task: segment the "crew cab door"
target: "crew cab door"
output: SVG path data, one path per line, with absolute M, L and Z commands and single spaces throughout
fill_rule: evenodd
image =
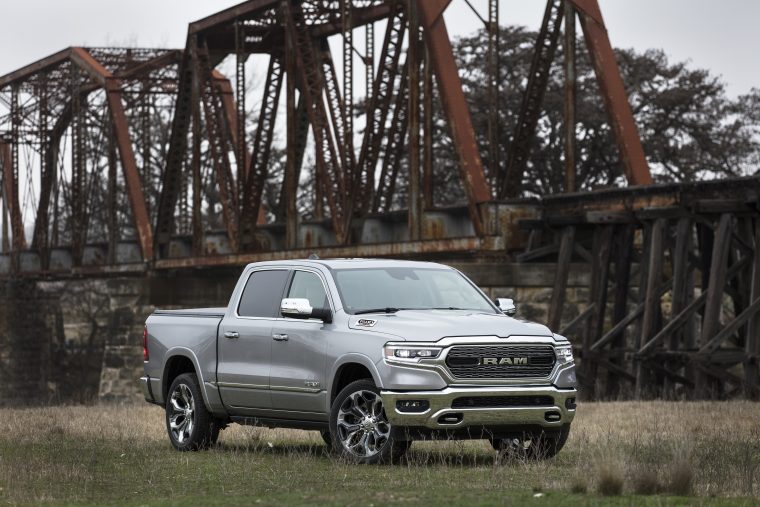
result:
M 219 327 L 217 381 L 223 403 L 233 413 L 249 413 L 244 409 L 271 409 L 271 399 L 269 391 L 269 375 L 272 344 L 272 329 L 279 313 L 279 307 L 289 273 L 287 269 L 262 268 L 251 272 L 238 300 L 230 302 L 231 306 Z
M 326 352 L 330 331 L 334 324 L 326 324 L 316 319 L 303 320 L 284 317 L 280 314 L 280 319 L 274 324 L 270 376 L 270 384 L 273 409 L 287 411 L 283 416 L 308 420 L 323 420 L 327 412 Z M 307 298 L 313 308 L 333 308 L 326 287 L 322 274 L 318 271 L 305 268 L 293 269 L 284 298 Z

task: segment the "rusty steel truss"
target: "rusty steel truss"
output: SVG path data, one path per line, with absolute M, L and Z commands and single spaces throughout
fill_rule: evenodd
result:
M 0 78 L 0 124 L 4 214 L 11 228 L 3 237 L 12 270 L 20 268 L 16 257 L 25 250 L 39 253 L 36 269 L 42 272 L 90 264 L 121 264 L 127 260 L 145 262 L 177 257 L 201 259 L 218 252 L 239 253 L 324 245 L 355 245 L 367 241 L 363 232 L 366 219 L 394 211 L 399 180 L 406 184 L 406 240 L 432 239 L 425 224 L 433 206 L 433 108 L 439 99 L 456 155 L 471 233 L 478 237 L 495 234 L 487 202 L 518 196 L 563 20 L 568 20 L 566 44 L 575 44 L 574 29 L 578 17 L 593 61 L 629 182 L 636 185 L 652 183 L 614 56 L 596 0 L 548 0 L 520 116 L 506 162 L 498 160 L 499 102 L 499 1 L 488 2 L 488 92 L 494 105 L 489 115 L 489 167 L 484 169 L 443 14 L 451 0 L 251 0 L 189 25 L 185 51 L 105 48 L 70 48 Z M 574 47 L 564 62 L 568 76 L 568 124 L 574 123 Z M 355 101 L 354 64 L 365 66 L 364 101 Z M 567 136 L 567 188 L 573 189 L 574 154 L 572 134 Z M 273 153 L 284 144 L 284 170 L 272 180 Z M 311 197 L 308 209 L 297 199 L 306 178 Z M 262 94 L 255 115 L 248 110 L 252 91 Z M 279 199 L 264 204 L 263 195 L 277 184 Z M 218 70 L 222 66 L 234 73 L 234 85 Z M 247 89 L 253 78 L 264 83 L 260 90 Z M 383 32 L 376 52 L 376 28 Z M 28 243 L 25 228 L 34 230 Z

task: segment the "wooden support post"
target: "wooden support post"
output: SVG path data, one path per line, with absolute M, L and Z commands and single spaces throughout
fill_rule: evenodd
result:
M 713 244 L 707 293 L 701 334 L 699 343 L 700 347 L 708 343 L 718 332 L 720 325 L 720 320 L 726 276 L 728 255 L 733 225 L 733 216 L 726 213 L 721 216 Z M 712 394 L 710 387 L 710 379 L 702 368 L 697 372 L 695 397 L 704 398 Z
M 656 320 L 660 311 L 660 295 L 658 291 L 662 275 L 662 264 L 664 252 L 664 237 L 667 224 L 666 219 L 660 218 L 653 223 L 648 251 L 649 255 L 647 262 L 648 268 L 644 304 L 644 313 L 642 319 L 640 335 L 638 344 L 644 343 L 654 335 Z M 640 399 L 648 393 L 652 392 L 648 385 L 649 377 L 649 371 L 640 360 L 636 366 L 635 398 Z
M 626 224 L 618 228 L 615 247 L 614 278 L 616 284 L 612 313 L 612 326 L 616 325 L 626 317 L 627 311 L 628 298 L 635 228 L 634 224 Z M 609 356 L 609 361 L 614 364 L 621 365 L 623 358 L 623 348 L 625 341 L 625 334 L 620 332 L 611 343 Z M 619 378 L 614 372 L 608 371 L 606 385 L 606 393 L 609 398 L 619 396 Z
M 590 290 L 590 304 L 594 305 L 594 310 L 588 320 L 583 340 L 583 376 L 587 385 L 586 387 L 589 393 L 599 393 L 598 387 L 596 384 L 597 370 L 595 362 L 587 360 L 592 358 L 590 347 L 600 336 L 603 328 L 607 299 L 609 267 L 611 253 L 613 225 L 599 225 L 594 232 L 594 240 L 592 256 Z
M 671 317 L 678 315 L 689 304 L 689 278 L 690 274 L 689 263 L 689 255 L 691 240 L 692 223 L 690 217 L 683 217 L 678 220 L 676 228 L 676 244 L 671 254 L 673 267 L 673 289 Z M 680 329 L 672 334 L 668 346 L 669 350 L 674 351 L 678 350 L 683 342 L 683 329 Z M 665 397 L 672 397 L 675 386 L 670 377 L 665 377 L 663 388 Z M 665 366 L 675 372 L 676 365 L 670 364 Z
M 575 226 L 566 226 L 562 232 L 557 267 L 548 318 L 548 327 L 553 330 L 559 329 L 560 325 L 565 301 L 567 281 L 572 257 L 575 234 Z
M 747 358 L 745 364 L 745 380 L 748 385 L 760 385 L 760 314 L 756 314 L 748 323 L 746 328 L 745 349 Z M 750 298 L 752 302 L 756 301 L 760 296 L 760 219 L 754 219 L 754 243 L 753 266 L 751 285 Z M 745 386 L 745 393 L 748 397 L 757 395 L 757 389 L 747 389 Z

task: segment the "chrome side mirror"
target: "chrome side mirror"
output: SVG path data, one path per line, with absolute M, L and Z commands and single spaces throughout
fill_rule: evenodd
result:
M 326 323 L 332 323 L 332 314 L 330 309 L 318 308 L 311 307 L 309 300 L 304 298 L 286 298 L 281 301 L 280 309 L 283 316 L 298 319 L 310 319 L 312 318 L 321 320 Z
M 515 305 L 513 299 L 507 298 L 496 298 L 496 304 L 500 309 L 503 313 L 509 316 L 514 316 L 517 310 Z

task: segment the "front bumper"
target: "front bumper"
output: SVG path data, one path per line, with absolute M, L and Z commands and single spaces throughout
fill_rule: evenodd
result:
M 476 426 L 496 427 L 503 426 L 539 426 L 543 428 L 559 428 L 572 422 L 575 414 L 575 404 L 566 400 L 576 398 L 578 392 L 574 389 L 559 389 L 553 386 L 539 387 L 517 386 L 513 387 L 463 388 L 450 387 L 439 391 L 381 391 L 386 416 L 391 424 L 401 427 L 418 427 L 436 430 L 453 430 Z M 550 397 L 553 402 L 534 406 L 485 407 L 473 408 L 452 408 L 452 402 L 457 398 L 500 397 Z M 397 402 L 404 401 L 426 400 L 430 406 L 423 412 L 412 412 L 400 411 L 397 407 Z

